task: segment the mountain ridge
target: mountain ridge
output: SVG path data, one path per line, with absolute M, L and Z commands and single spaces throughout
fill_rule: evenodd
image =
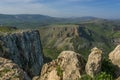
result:
M 14 26 L 20 28 L 37 28 L 41 26 L 52 24 L 69 24 L 67 23 L 71 24 L 75 24 L 74 23 L 78 24 L 84 22 L 99 22 L 107 20 L 105 19 L 100 18 L 89 16 L 80 17 L 68 18 L 53 17 L 50 16 L 37 14 L 17 14 L 13 15 L 9 14 L 0 14 L 0 24 L 3 25 L 10 26 Z

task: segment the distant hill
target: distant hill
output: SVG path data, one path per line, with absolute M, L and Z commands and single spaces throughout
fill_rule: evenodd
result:
M 97 22 L 104 21 L 104 19 L 102 19 L 94 17 L 89 16 L 83 17 L 69 18 L 60 18 L 47 16 L 43 15 L 35 14 L 22 14 L 14 15 L 0 14 L 0 24 L 2 25 L 13 26 L 21 28 L 35 28 L 37 27 L 46 25 L 51 24 L 59 24 L 57 23 L 63 24 L 67 23 L 72 24 L 72 23 L 76 24 L 74 23 L 78 24 L 82 22 L 94 22 L 99 21 Z
M 43 50 L 46 56 L 51 57 L 53 59 L 57 57 L 59 55 L 55 53 L 59 53 L 64 50 L 70 50 L 83 54 L 86 58 L 90 52 L 89 52 L 91 48 L 96 47 L 100 48 L 103 52 L 104 54 L 108 54 L 116 45 L 120 44 L 120 24 L 115 24 L 112 22 L 106 22 L 104 23 L 83 23 L 78 25 L 76 24 L 61 24 L 51 25 L 44 27 L 40 27 L 39 32 L 40 30 L 42 44 L 43 46 Z
M 52 23 L 52 21 L 50 21 L 55 19 L 52 17 L 41 15 L 29 15 L 25 14 L 15 15 L 10 15 L 0 14 L 0 24 L 3 25 L 19 27 L 19 28 L 22 27 L 24 28 L 27 27 L 25 28 L 30 27 L 28 28 L 32 27 L 36 27 L 34 26 L 38 27 L 36 26 L 47 24 Z

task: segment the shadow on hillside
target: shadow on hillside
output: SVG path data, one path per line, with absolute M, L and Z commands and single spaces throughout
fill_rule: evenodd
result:
M 48 63 L 52 61 L 53 60 L 49 57 L 44 56 L 44 63 Z

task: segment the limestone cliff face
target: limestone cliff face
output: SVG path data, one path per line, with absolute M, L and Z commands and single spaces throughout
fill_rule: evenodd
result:
M 109 55 L 109 60 L 110 58 L 113 64 L 118 66 L 119 68 L 120 66 L 120 45 L 118 45 Z
M 4 36 L 0 36 L 0 41 L 1 51 L 0 55 L 1 57 L 5 57 L 5 58 L 13 60 L 13 62 L 15 62 L 17 64 L 24 70 L 32 77 L 36 75 L 39 75 L 41 67 L 42 67 L 43 63 L 43 58 L 42 49 L 39 33 L 37 30 L 33 30 L 29 31 L 23 31 L 15 33 L 9 34 L 5 34 Z
M 85 69 L 87 74 L 91 76 L 92 77 L 93 77 L 101 71 L 102 57 L 102 51 L 99 49 L 95 47 L 95 48 L 92 49 L 90 55 L 89 55 L 87 63 Z
M 52 62 L 45 64 L 44 65 L 42 69 L 40 79 L 37 80 L 78 80 L 84 72 L 85 68 L 85 61 L 83 57 L 79 54 L 72 51 L 64 51 L 61 53 L 60 54 L 57 59 L 52 61 Z
M 79 26 L 75 25 L 66 25 L 62 26 L 58 25 L 57 27 L 49 27 L 40 29 L 40 33 L 43 34 L 41 36 L 42 40 L 41 38 L 42 43 L 44 46 L 43 47 L 55 48 L 59 49 L 63 49 L 63 50 L 67 48 L 67 50 L 73 50 L 74 52 L 74 47 L 72 42 L 71 41 L 74 37 L 78 36 L 77 27 Z
M 120 76 L 120 45 L 119 45 L 109 54 L 109 58 L 112 62 L 117 68 L 116 72 L 115 72 L 117 77 Z

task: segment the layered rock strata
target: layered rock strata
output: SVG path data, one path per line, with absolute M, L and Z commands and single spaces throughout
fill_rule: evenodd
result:
M 19 67 L 26 71 L 31 77 L 38 75 L 39 75 L 41 67 L 42 67 L 43 63 L 43 58 L 42 49 L 40 37 L 39 32 L 36 30 L 30 30 L 26 31 L 20 31 L 13 33 L 9 34 L 7 33 L 3 35 L 0 36 L 0 47 L 1 51 L 0 56 L 11 60 L 15 63 L 19 65 Z

